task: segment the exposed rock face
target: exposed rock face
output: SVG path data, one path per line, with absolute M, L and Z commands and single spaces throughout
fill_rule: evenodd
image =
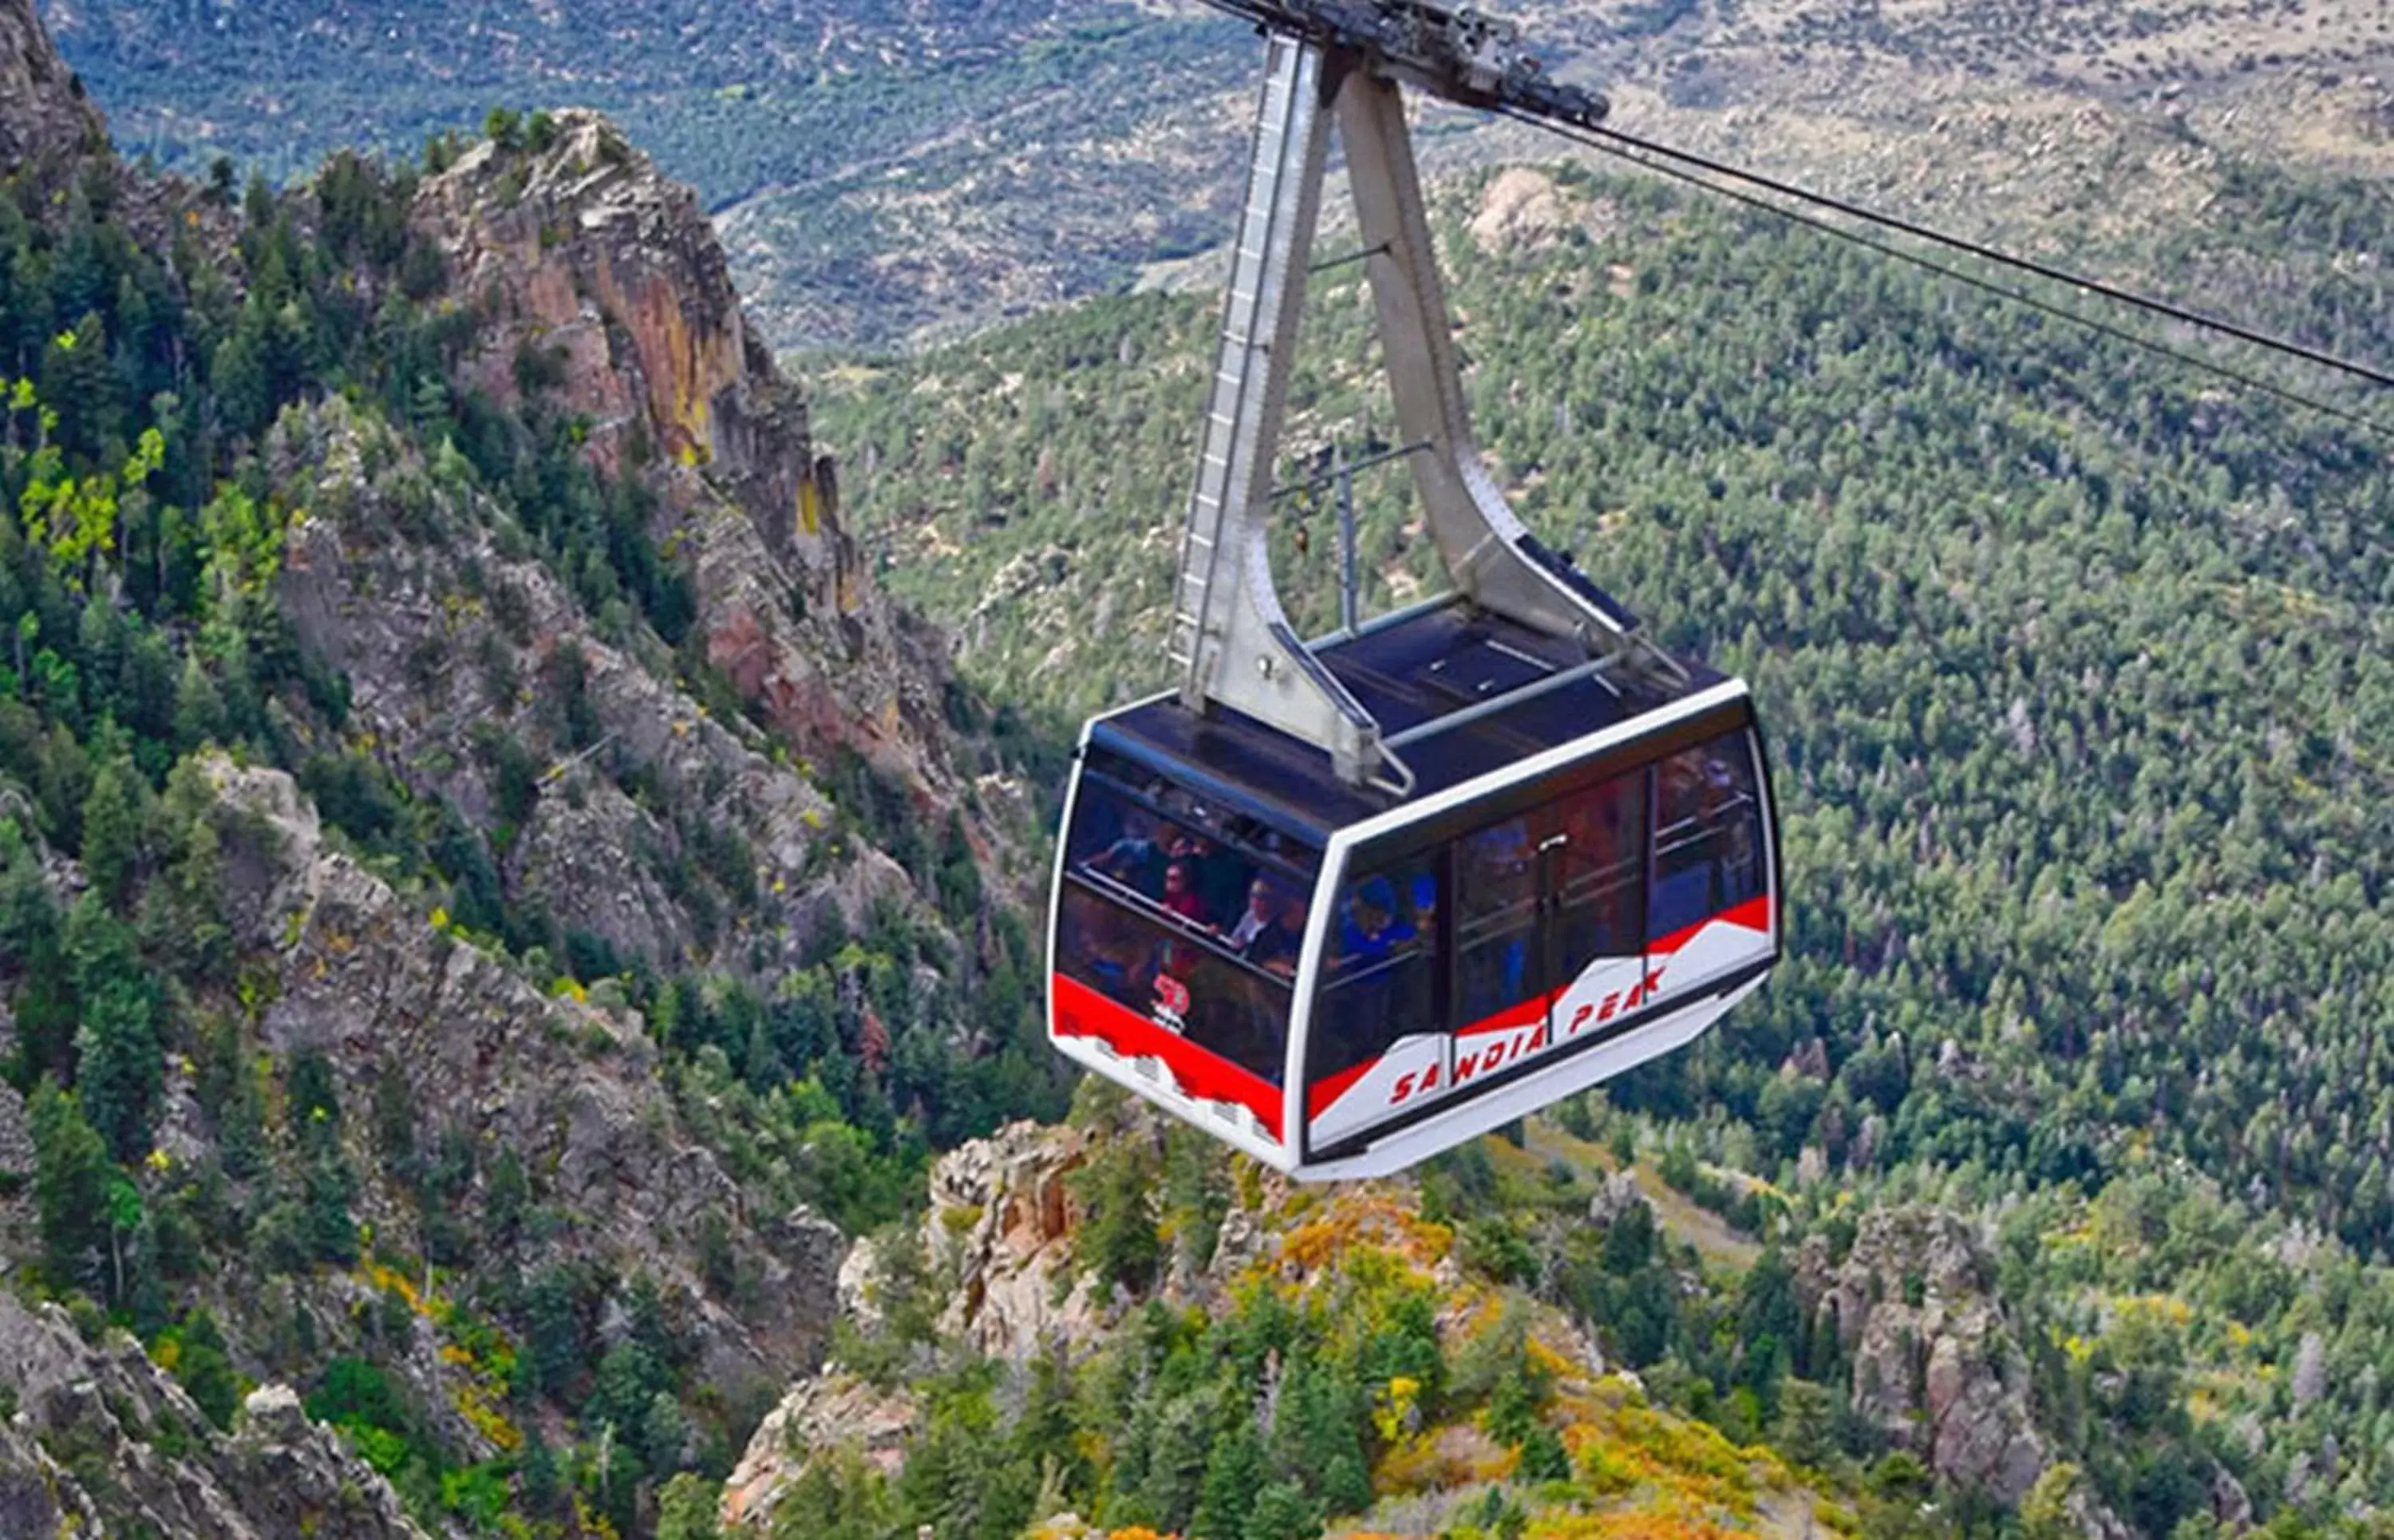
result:
M 560 112 L 554 143 L 538 151 L 480 144 L 420 191 L 416 216 L 447 252 L 454 295 L 483 309 L 477 342 L 459 367 L 460 381 L 511 403 L 541 372 L 521 361 L 546 358 L 555 405 L 588 420 L 588 454 L 604 470 L 638 470 L 663 496 L 662 534 L 695 557 L 707 657 L 803 748 L 846 744 L 917 785 L 933 775 L 943 663 L 927 632 L 876 595 L 839 520 L 833 468 L 813 455 L 803 405 L 742 314 L 720 248 L 691 191 L 664 179 L 597 113 Z
M 921 1242 L 933 1276 L 953 1286 L 938 1327 L 942 1336 L 987 1356 L 1020 1362 L 1035 1351 L 1085 1347 L 1102 1334 L 1108 1315 L 1085 1275 L 1058 1289 L 1072 1269 L 1072 1235 L 1081 1215 L 1066 1180 L 1085 1161 L 1085 1137 L 1078 1129 L 1043 1126 L 1025 1120 L 947 1153 L 932 1168 Z M 879 1392 L 835 1365 L 796 1383 L 757 1430 L 725 1488 L 721 1511 L 726 1525 L 759 1527 L 812 1461 L 846 1449 L 895 1472 L 919 1411 L 911 1396 Z M 870 1244 L 859 1242 L 838 1272 L 842 1313 L 862 1331 L 879 1326 L 880 1261 Z
M 637 632 L 603 639 L 547 565 L 502 543 L 503 515 L 478 494 L 426 467 L 384 427 L 335 401 L 283 416 L 268 448 L 278 480 L 310 514 L 289 533 L 279 597 L 303 642 L 350 681 L 350 727 L 417 793 L 445 796 L 473 825 L 489 829 L 506 818 L 504 768 L 493 733 L 502 731 L 538 755 L 534 802 L 506 859 L 509 891 L 537 899 L 559 921 L 666 967 L 698 957 L 777 966 L 807 941 L 828 908 L 855 929 L 877 901 L 908 895 L 906 874 L 867 846 L 832 859 L 834 812 L 829 798 L 788 764 L 775 761 L 749 723 L 715 718 L 672 680 L 672 660 Z M 733 916 L 722 926 L 696 911 L 686 873 L 709 866 L 700 847 L 738 855 L 740 869 L 717 875 L 754 892 L 713 906 Z M 576 669 L 587 717 L 577 726 L 529 706 L 539 682 Z
M 1062 1299 L 1057 1297 L 1056 1278 L 1070 1266 L 1070 1238 L 1079 1215 L 1065 1180 L 1083 1161 L 1082 1135 L 1072 1129 L 1052 1129 L 1023 1121 L 1006 1127 L 989 1139 L 971 1142 L 944 1156 L 932 1169 L 926 1243 L 936 1268 L 952 1268 L 959 1284 L 940 1323 L 943 1334 L 959 1337 L 980 1353 L 1019 1360 L 1055 1341 L 1084 1342 L 1099 1329 L 1098 1312 L 1087 1277 L 1077 1278 Z
M 435 929 L 377 876 L 318 841 L 313 812 L 280 771 L 238 769 L 219 758 L 211 770 L 224 799 L 274 834 L 277 850 L 243 853 L 268 873 L 250 907 L 229 917 L 243 936 L 271 939 L 282 992 L 263 1014 L 258 1031 L 276 1053 L 321 1052 L 340 1078 L 343 1104 L 364 1109 L 395 1081 L 429 1130 L 460 1134 L 490 1156 L 509 1149 L 533 1181 L 533 1200 L 574 1218 L 540 1245 L 560 1254 L 601 1258 L 621 1274 L 646 1273 L 701 1342 L 707 1379 L 727 1386 L 766 1377 L 780 1384 L 817 1364 L 837 1299 L 836 1275 L 845 1245 L 835 1226 L 814 1216 L 744 1213 L 739 1190 L 708 1152 L 685 1138 L 655 1073 L 653 1049 L 633 1013 L 543 994 L 511 965 Z M 711 1218 L 729 1225 L 732 1246 L 756 1265 L 756 1285 L 736 1313 L 701 1283 L 699 1228 Z M 369 1187 L 357 1204 L 358 1217 L 414 1249 L 412 1205 Z M 489 1158 L 474 1201 L 487 1196 Z M 379 1169 L 362 1149 L 360 1169 Z
M 1617 210 L 1608 200 L 1585 200 L 1564 190 L 1546 172 L 1527 166 L 1507 166 L 1489 182 L 1467 229 L 1479 249 L 1493 254 L 1506 251 L 1546 249 L 1572 231 L 1599 242 L 1617 226 Z
M 741 1525 L 768 1516 L 817 1453 L 847 1449 L 894 1476 L 920 1412 L 914 1399 L 902 1389 L 883 1392 L 853 1375 L 836 1371 L 799 1382 L 763 1421 L 724 1487 L 721 1512 L 726 1524 Z
M 59 163 L 106 148 L 106 131 L 100 113 L 86 98 L 80 80 L 62 63 L 30 0 L 0 0 L 0 176 L 29 165 Z
M 19 1413 L 0 1426 L 0 1534 L 29 1536 L 92 1533 L 148 1533 L 212 1540 L 264 1540 L 332 1533 L 366 1539 L 421 1535 L 383 1478 L 342 1448 L 335 1433 L 309 1422 L 290 1389 L 272 1386 L 254 1393 L 232 1435 L 219 1435 L 175 1382 L 121 1334 L 98 1348 L 86 1344 L 58 1306 L 30 1307 L 0 1294 L 0 1383 L 14 1391 Z
M 1798 1287 L 1815 1315 L 1827 1311 L 1852 1362 L 1855 1410 L 1880 1427 L 1891 1442 L 1921 1454 L 1937 1476 L 2017 1505 L 2049 1464 L 2049 1447 L 2030 1418 L 2028 1363 L 1993 1292 L 1993 1268 L 1969 1225 L 1955 1216 L 1920 1207 L 1869 1212 L 1847 1260 L 1832 1270 L 1823 1237 L 1809 1238 L 1799 1262 Z
M 1614 1171 L 1589 1200 L 1588 1223 L 1599 1227 L 1609 1227 L 1634 1208 L 1651 1207 L 1633 1170 Z
M 1020 1366 L 1042 1353 L 1077 1358 L 1098 1349 L 1136 1304 L 1126 1294 L 1101 1295 L 1073 1263 L 1073 1240 L 1085 1217 L 1072 1180 L 1100 1139 L 1161 1141 L 1163 1114 L 1131 1102 L 1103 1132 L 1019 1122 L 945 1154 L 932 1167 L 920 1241 L 929 1277 L 948 1292 L 938 1329 L 941 1341 Z M 1296 1209 L 1286 1178 L 1260 1171 L 1228 1204 L 1209 1256 L 1201 1267 L 1182 1246 L 1156 1295 L 1168 1302 L 1218 1307 L 1232 1288 L 1266 1276 L 1300 1288 L 1329 1274 L 1345 1246 L 1367 1244 L 1455 1284 L 1446 1250 L 1451 1235 L 1418 1219 L 1418 1195 L 1403 1180 L 1345 1185 Z M 725 1523 L 756 1533 L 812 1461 L 846 1449 L 894 1469 L 919 1409 L 907 1398 L 878 1395 L 834 1364 L 796 1385 L 756 1435 L 724 1492 Z M 861 1242 L 838 1271 L 843 1315 L 862 1333 L 879 1327 L 883 1259 Z M 1601 1375 L 1602 1354 L 1559 1319 L 1547 1335 L 1566 1358 Z M 1481 1302 L 1457 1297 L 1440 1330 L 1467 1334 Z

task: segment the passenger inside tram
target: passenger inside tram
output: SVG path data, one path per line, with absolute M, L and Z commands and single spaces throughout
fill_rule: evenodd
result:
M 1374 877 L 1352 889 L 1346 903 L 1338 942 L 1338 955 L 1333 966 L 1348 969 L 1361 970 L 1388 957 L 1395 948 L 1414 939 L 1414 929 L 1397 921 L 1394 888 L 1386 877 Z
M 1310 908 L 1302 896 L 1290 896 L 1282 902 L 1276 922 L 1264 929 L 1243 954 L 1247 961 L 1284 981 L 1293 977 L 1301 950 Z
M 1067 862 L 1085 881 L 1067 888 L 1059 925 L 1059 967 L 1129 1009 L 1277 1085 L 1283 1073 L 1289 988 L 1302 947 L 1308 905 L 1288 891 L 1298 879 L 1275 876 L 1262 851 L 1267 832 L 1247 821 L 1207 809 L 1178 788 L 1151 786 L 1143 796 L 1161 805 L 1161 814 L 1119 790 L 1095 784 L 1084 790 Z
M 1204 901 L 1197 890 L 1192 867 L 1185 861 L 1174 860 L 1166 866 L 1160 905 L 1166 911 L 1201 928 L 1211 928 L 1210 919 Z
M 1245 904 L 1225 938 L 1227 945 L 1245 956 L 1266 930 L 1277 924 L 1282 909 L 1281 902 L 1271 884 L 1258 876 L 1248 887 Z
M 1135 809 L 1122 813 L 1123 834 L 1086 863 L 1152 901 L 1162 896 L 1169 856 L 1167 849 L 1155 828 L 1155 821 Z

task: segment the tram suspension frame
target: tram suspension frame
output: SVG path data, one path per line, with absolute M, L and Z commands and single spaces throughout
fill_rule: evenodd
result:
M 1458 100 L 1478 99 L 1464 85 L 1442 90 L 1418 61 L 1277 30 L 1269 38 L 1239 235 L 1232 255 L 1199 468 L 1184 524 L 1168 648 L 1183 704 L 1194 712 L 1232 709 L 1325 750 L 1342 781 L 1406 796 L 1415 778 L 1379 723 L 1290 626 L 1272 579 L 1266 543 L 1289 378 L 1309 274 L 1361 261 L 1372 283 L 1387 378 L 1426 523 L 1457 597 L 1545 634 L 1574 639 L 1587 663 L 1572 675 L 1658 673 L 1683 680 L 1678 665 L 1645 637 L 1637 619 L 1528 533 L 1490 475 L 1473 436 L 1399 78 Z M 1334 119 L 1344 149 L 1361 249 L 1332 262 L 1311 263 Z M 1350 594 L 1342 596 L 1342 635 L 1352 635 L 1359 623 Z

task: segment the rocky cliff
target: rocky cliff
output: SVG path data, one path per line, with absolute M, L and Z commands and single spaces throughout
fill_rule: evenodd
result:
M 607 121 L 592 112 L 564 112 L 521 146 L 486 138 L 421 190 L 414 213 L 447 255 L 452 296 L 477 311 L 478 330 L 454 372 L 504 404 L 521 406 L 529 388 L 547 405 L 587 421 L 587 456 L 608 474 L 638 473 L 661 492 L 660 533 L 696 567 L 705 652 L 795 744 L 817 753 L 845 744 L 918 783 L 933 773 L 942 664 L 929 635 L 875 594 L 839 514 L 835 468 L 811 450 L 804 405 L 744 317 L 717 243 L 690 189 L 668 180 Z
M 243 950 L 269 959 L 276 989 L 256 1024 L 259 1043 L 281 1061 L 309 1055 L 330 1065 L 341 1106 L 381 1108 L 421 1148 L 472 1151 L 470 1176 L 450 1198 L 446 1221 L 493 1240 L 483 1261 L 533 1270 L 561 1262 L 596 1264 L 600 1276 L 647 1282 L 697 1347 L 708 1382 L 727 1390 L 810 1366 L 820 1355 L 836 1303 L 836 1272 L 847 1244 L 831 1224 L 807 1212 L 754 1213 L 715 1159 L 686 1135 L 659 1080 L 656 1050 L 634 1014 L 605 1002 L 546 994 L 517 965 L 441 930 L 351 856 L 326 847 L 315 810 L 283 773 L 216 760 L 208 767 L 234 829 L 247 834 L 233 854 L 248 875 L 226 917 Z M 354 1164 L 369 1176 L 352 1209 L 394 1256 L 435 1252 L 419 1206 L 402 1197 L 378 1130 L 362 1117 L 349 1122 Z M 737 1304 L 705 1281 L 701 1237 L 709 1229 L 750 1264 L 750 1284 Z M 326 1319 L 338 1323 L 377 1294 L 373 1281 L 334 1274 L 309 1286 Z M 203 1162 L 211 1143 L 195 1112 L 168 1125 L 160 1143 L 169 1161 Z M 525 1190 L 508 1199 L 534 1218 L 521 1230 L 493 1215 L 495 1173 L 506 1164 L 524 1174 Z M 238 1263 L 213 1290 L 234 1319 L 268 1282 Z M 464 1386 L 427 1337 L 424 1371 L 433 1404 L 454 1404 Z
M 75 1534 L 159 1534 L 204 1540 L 292 1540 L 309 1534 L 337 1534 L 365 1540 L 422 1536 L 381 1476 L 344 1449 L 331 1431 L 309 1422 L 290 1388 L 271 1384 L 250 1394 L 230 1435 L 217 1432 L 188 1395 L 129 1338 L 111 1331 L 88 1344 L 57 1305 L 31 1307 L 0 1294 L 0 1351 L 13 1410 L 0 1424 L 0 1533 L 26 1538 Z
M 910 901 L 908 875 L 871 845 L 841 835 L 832 800 L 743 716 L 711 713 L 679 677 L 675 658 L 653 635 L 618 625 L 608 638 L 490 500 L 429 467 L 388 426 L 335 402 L 285 416 L 269 455 L 288 500 L 310 511 L 291 532 L 279 596 L 302 641 L 349 681 L 351 732 L 420 796 L 445 799 L 475 828 L 512 827 L 500 872 L 507 890 L 575 928 L 662 967 L 717 956 L 744 970 L 785 965 L 831 917 L 853 930 L 876 902 Z M 530 786 L 501 784 L 525 771 L 503 743 L 536 755 Z M 568 672 L 577 702 L 568 721 L 553 685 Z M 768 577 L 783 570 L 757 549 L 757 571 Z M 737 513 L 727 516 L 740 539 L 751 529 Z
M 502 1510 L 541 1533 L 650 1533 L 672 1481 L 725 1466 L 778 1393 L 824 1357 L 850 1225 L 882 1213 L 935 1118 L 986 1119 L 980 1066 L 999 1059 L 1012 1099 L 1049 1088 L 1021 1055 L 1025 942 L 999 910 L 1020 834 L 988 747 L 963 729 L 938 637 L 877 594 L 840 519 L 835 470 L 810 441 L 804 404 L 753 336 L 700 210 L 600 118 L 569 112 L 446 153 L 437 173 L 337 160 L 309 185 L 227 197 L 116 163 L 24 0 L 0 0 L 0 372 L 42 400 L 0 408 L 0 595 L 11 640 L 0 674 L 0 1273 L 40 1310 L 0 1318 L 0 1533 L 361 1534 L 490 1530 Z M 18 496 L 33 474 L 108 490 L 89 560 L 28 540 Z M 137 439 L 166 465 L 140 492 L 115 479 Z M 211 1375 L 182 1400 L 188 1335 Z M 85 154 L 73 189 L 48 179 Z
M 99 110 L 86 99 L 81 80 L 59 59 L 28 0 L 0 2 L 0 172 L 59 162 L 106 148 L 106 128 Z
M 2015 1505 L 2027 1494 L 2049 1464 L 2049 1451 L 2030 1413 L 2028 1365 L 2010 1323 L 1993 1292 L 1993 1267 L 1972 1228 L 1958 1217 L 1927 1208 L 1871 1211 L 1844 1262 L 1831 1267 L 1825 1238 L 1812 1237 L 1800 1260 L 1797 1287 L 1817 1319 L 1832 1328 L 1852 1365 L 1854 1410 L 1877 1427 L 1891 1445 L 1918 1453 L 1937 1475 Z

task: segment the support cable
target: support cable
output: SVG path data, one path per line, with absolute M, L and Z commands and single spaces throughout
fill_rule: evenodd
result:
M 2393 374 L 2053 268 L 1866 208 L 1611 130 L 1567 127 L 1524 112 L 1505 109 L 1501 114 L 1598 151 L 2022 306 L 2296 406 L 2324 415 L 2392 440 L 2394 425 L 2194 353 L 2176 349 L 2130 330 L 1793 208 L 1773 200 L 1709 179 L 1721 176 L 1970 254 L 1990 262 L 2072 285 L 2197 328 L 2208 330 L 2388 388 L 2394 388 Z

